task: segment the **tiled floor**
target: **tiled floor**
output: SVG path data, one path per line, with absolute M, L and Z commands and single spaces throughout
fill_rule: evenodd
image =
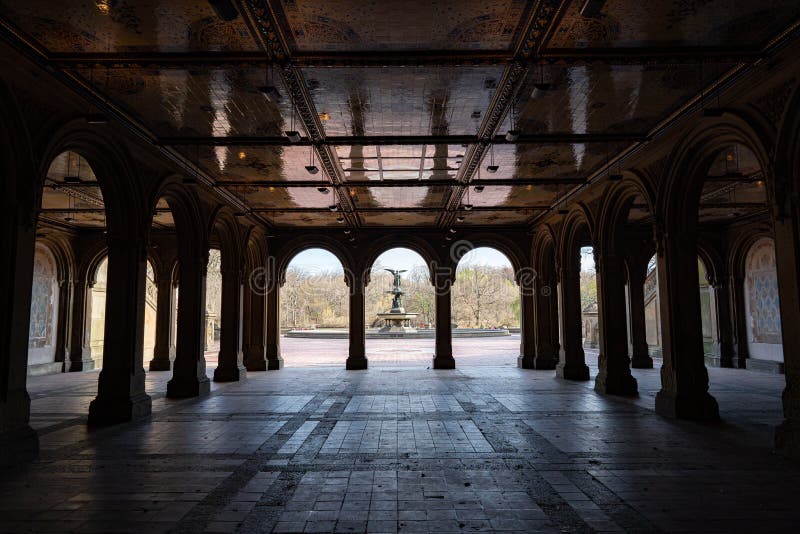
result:
M 466 365 L 462 359 L 455 371 L 433 371 L 413 357 L 402 366 L 379 365 L 365 371 L 345 371 L 340 366 L 315 366 L 252 374 L 243 383 L 213 384 L 211 396 L 175 402 L 162 397 L 170 373 L 148 373 L 147 386 L 154 399 L 154 415 L 148 421 L 89 431 L 85 425 L 86 409 L 96 390 L 97 373 L 77 373 L 31 378 L 32 424 L 41 432 L 41 454 L 35 463 L 2 473 L 0 484 L 0 532 L 384 532 L 465 532 L 476 531 L 559 532 L 621 531 L 754 532 L 796 532 L 800 516 L 800 466 L 771 453 L 772 431 L 781 419 L 780 395 L 784 377 L 739 370 L 709 369 L 712 393 L 719 400 L 723 421 L 714 425 L 667 420 L 653 414 L 654 395 L 659 386 L 658 370 L 635 371 L 641 394 L 637 399 L 606 398 L 593 392 L 593 384 L 556 380 L 552 371 L 523 371 L 507 365 Z

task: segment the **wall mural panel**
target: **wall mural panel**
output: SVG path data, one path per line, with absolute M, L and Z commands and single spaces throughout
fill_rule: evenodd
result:
M 746 259 L 746 288 L 748 339 L 754 343 L 782 344 L 781 334 L 780 309 L 774 246 L 773 240 L 763 239 L 753 245 Z
M 52 346 L 54 342 L 55 322 L 57 311 L 58 285 L 55 262 L 51 254 L 43 247 L 37 245 L 35 254 L 29 329 L 29 348 L 42 348 Z

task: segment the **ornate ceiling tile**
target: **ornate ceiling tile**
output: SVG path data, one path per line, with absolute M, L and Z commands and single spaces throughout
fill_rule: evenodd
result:
M 448 188 L 443 186 L 423 187 L 419 186 L 413 187 L 371 187 L 349 187 L 357 208 L 412 208 L 419 207 L 430 208 L 441 207 L 444 200 L 444 194 Z

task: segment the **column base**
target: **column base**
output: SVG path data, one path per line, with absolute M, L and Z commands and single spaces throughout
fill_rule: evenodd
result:
M 603 394 L 625 396 L 638 396 L 638 385 L 637 381 L 629 372 L 612 375 L 601 371 L 596 377 L 594 389 L 598 393 Z
M 243 364 L 235 366 L 218 366 L 214 371 L 213 382 L 230 382 L 247 380 L 247 371 Z
M 90 403 L 88 420 L 88 424 L 94 426 L 102 426 L 116 424 L 130 421 L 150 416 L 152 412 L 151 401 L 150 396 L 143 392 L 130 397 L 116 397 L 98 396 Z
M 655 409 L 656 413 L 665 417 L 703 421 L 714 421 L 719 420 L 719 411 L 717 402 L 715 398 L 706 392 L 689 395 L 690 394 L 679 394 L 672 392 L 666 391 L 662 389 L 657 393 L 655 401 Z
M 68 365 L 68 372 L 78 372 L 94 370 L 95 368 L 95 362 L 91 359 L 86 360 L 70 361 Z
M 535 369 L 540 370 L 555 370 L 558 362 L 558 359 L 552 356 L 537 356 L 535 359 Z
M 149 371 L 167 371 L 171 370 L 172 364 L 172 360 L 166 359 L 158 358 L 160 359 L 152 359 L 149 364 Z
M 775 448 L 778 453 L 794 459 L 800 459 L 800 420 L 794 419 L 786 419 L 776 428 L 775 435 Z
M 521 369 L 536 369 L 535 361 L 535 357 L 531 356 L 518 356 L 517 361 L 517 367 Z
M 635 354 L 631 359 L 631 367 L 638 369 L 653 369 L 654 365 L 653 359 L 647 354 Z
M 563 379 L 579 381 L 588 381 L 590 378 L 589 368 L 584 364 L 575 364 L 559 363 L 556 367 L 556 376 Z
M 167 383 L 167 397 L 175 399 L 195 397 L 210 393 L 210 381 L 206 378 L 202 379 L 198 378 L 181 380 L 183 379 L 173 378 Z
M 280 357 L 276 358 L 267 360 L 267 365 L 266 370 L 270 371 L 275 370 L 281 370 L 284 366 L 284 362 L 283 358 Z
M 348 357 L 346 361 L 346 370 L 364 370 L 368 368 L 368 361 L 366 357 Z
M 434 356 L 432 361 L 432 365 L 433 369 L 455 369 L 455 361 L 452 356 L 446 357 L 440 357 Z
M 251 372 L 266 371 L 267 369 L 267 364 L 264 347 L 251 346 L 243 347 L 243 362 L 247 371 Z
M 0 449 L 3 453 L 0 457 L 0 466 L 6 467 L 15 465 L 21 462 L 26 462 L 32 460 L 38 455 L 39 449 L 38 433 L 27 425 L 0 433 Z

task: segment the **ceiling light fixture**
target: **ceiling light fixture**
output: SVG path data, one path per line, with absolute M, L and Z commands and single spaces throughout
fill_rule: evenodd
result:
M 310 164 L 305 166 L 306 171 L 310 174 L 315 175 L 319 173 L 319 169 L 314 163 L 314 148 L 312 144 L 309 148 Z
M 340 216 L 341 217 L 337 217 L 336 222 L 337 220 L 337 223 L 341 224 L 345 222 L 345 220 L 344 218 Z
M 102 125 L 108 123 L 108 119 L 105 115 L 97 113 L 99 114 L 90 114 L 84 117 L 87 124 L 94 125 Z
M 487 172 L 492 173 L 492 174 L 496 173 L 499 168 L 499 166 L 494 164 L 493 149 L 493 145 L 491 145 L 490 148 L 490 164 L 486 167 Z
M 456 221 L 459 222 L 464 222 L 465 218 L 463 215 L 460 215 L 456 217 Z
M 474 189 L 476 193 L 480 193 L 484 191 L 485 187 L 486 186 L 479 185 L 477 186 L 475 186 Z
M 317 188 L 318 191 L 323 194 L 328 194 L 329 192 L 329 191 L 328 187 L 322 186 L 321 186 Z
M 330 114 L 326 112 L 321 112 L 319 115 L 320 120 L 324 122 L 330 120 Z
M 238 157 L 241 161 L 242 160 L 246 159 L 247 155 L 245 151 L 239 151 L 238 153 Z
M 520 131 L 515 129 L 511 129 L 506 132 L 505 137 L 506 141 L 510 142 L 514 142 L 517 141 L 520 135 Z
M 338 211 L 338 205 L 334 204 L 332 206 L 331 204 L 328 208 L 331 212 L 335 212 Z
M 286 136 L 291 143 L 296 143 L 300 142 L 301 138 L 300 134 L 298 131 L 292 130 L 288 130 L 284 132 Z
M 262 94 L 268 101 L 272 102 L 276 102 L 280 101 L 281 97 L 280 93 L 277 88 L 273 85 L 266 85 L 258 87 L 258 91 L 262 93 Z

